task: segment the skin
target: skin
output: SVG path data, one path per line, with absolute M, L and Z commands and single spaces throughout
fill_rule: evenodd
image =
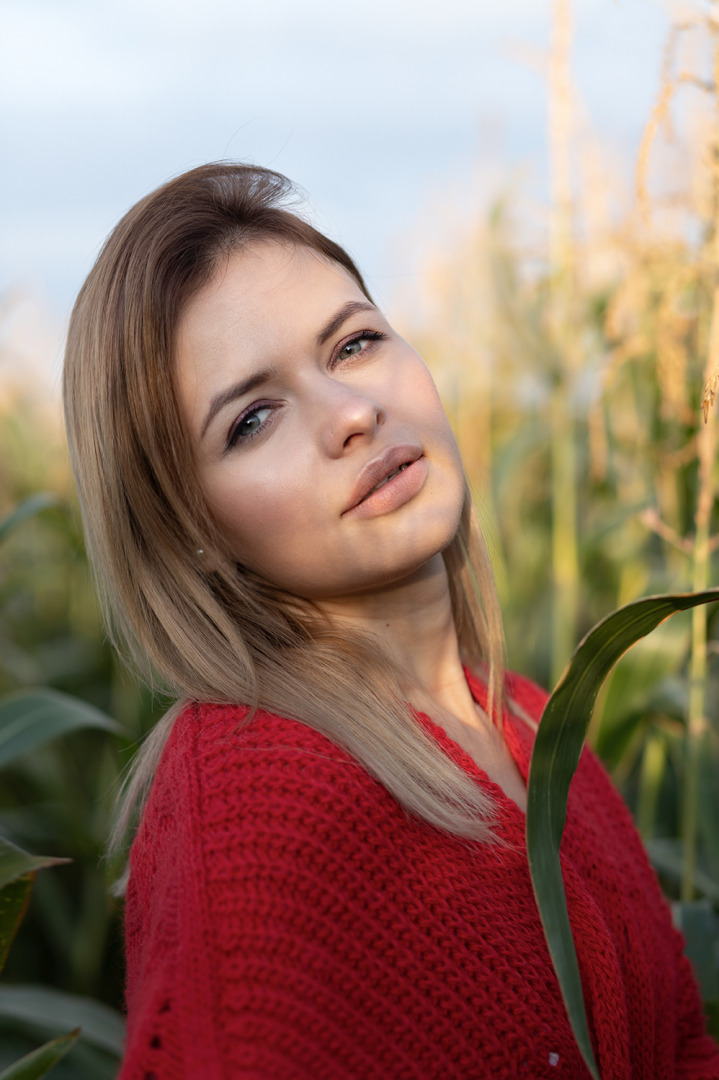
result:
M 210 507 L 238 561 L 294 594 L 313 600 L 333 621 L 370 629 L 382 639 L 407 677 L 407 698 L 441 724 L 521 806 L 525 801 L 525 788 L 500 735 L 472 699 L 462 669 L 442 551 L 456 534 L 465 493 L 460 454 L 431 377 L 420 356 L 395 332 L 343 268 L 308 249 L 265 240 L 230 255 L 187 306 L 179 321 L 175 361 L 180 403 L 194 447 L 200 479 Z M 397 483 L 356 510 L 357 482 L 369 464 L 396 447 L 406 447 L 413 464 Z M 321 344 L 317 336 L 335 325 Z

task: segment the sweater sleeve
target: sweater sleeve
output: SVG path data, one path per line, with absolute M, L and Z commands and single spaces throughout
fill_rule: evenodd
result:
M 684 940 L 675 930 L 678 973 L 678 1045 L 676 1069 L 677 1080 L 719 1080 L 719 1047 L 713 1038 L 706 1033 L 706 1025 L 697 985 L 692 968 L 684 953 Z
M 244 732 L 228 735 L 227 710 L 203 708 L 202 715 L 182 719 L 163 761 L 133 852 L 127 909 L 128 1039 L 121 1080 L 235 1080 L 310 1080 L 377 1075 L 365 1049 L 374 1006 L 371 990 L 382 955 L 366 955 L 367 924 L 372 915 L 372 851 L 362 843 L 362 803 L 388 797 L 360 768 L 326 739 L 293 722 L 262 716 Z M 345 858 L 349 835 L 354 853 L 351 862 Z

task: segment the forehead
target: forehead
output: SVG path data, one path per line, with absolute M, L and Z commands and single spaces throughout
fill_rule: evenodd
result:
M 271 240 L 262 240 L 233 252 L 220 262 L 210 280 L 190 299 L 179 319 L 177 331 L 177 353 L 220 346 L 230 339 L 235 345 L 240 340 L 250 347 L 255 343 L 270 345 L 289 330 L 301 331 L 304 326 L 326 317 L 333 307 L 349 299 L 365 297 L 355 280 L 343 267 L 310 248 Z

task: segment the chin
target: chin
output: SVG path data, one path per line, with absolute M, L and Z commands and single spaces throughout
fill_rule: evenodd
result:
M 336 588 L 327 591 L 321 596 L 317 593 L 315 598 L 329 600 L 335 597 L 368 594 L 378 594 L 384 591 L 389 592 L 401 587 L 414 585 L 420 582 L 446 573 L 442 549 L 408 560 L 404 560 L 382 568 L 375 568 L 374 572 L 358 574 L 341 584 L 338 582 Z

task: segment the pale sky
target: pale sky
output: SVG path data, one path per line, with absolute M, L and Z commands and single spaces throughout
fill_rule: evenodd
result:
M 317 223 L 352 251 L 382 302 L 415 274 L 411 251 L 398 240 L 427 227 L 429 207 L 459 199 L 480 204 L 520 171 L 541 190 L 546 138 L 546 85 L 539 71 L 548 42 L 550 0 L 287 0 L 0 0 L 0 295 L 32 294 L 60 327 L 104 237 L 129 206 L 168 177 L 207 160 L 229 157 L 257 162 L 284 172 L 308 191 Z M 631 157 L 655 96 L 669 13 L 661 0 L 575 0 L 574 74 L 591 123 L 603 139 Z

